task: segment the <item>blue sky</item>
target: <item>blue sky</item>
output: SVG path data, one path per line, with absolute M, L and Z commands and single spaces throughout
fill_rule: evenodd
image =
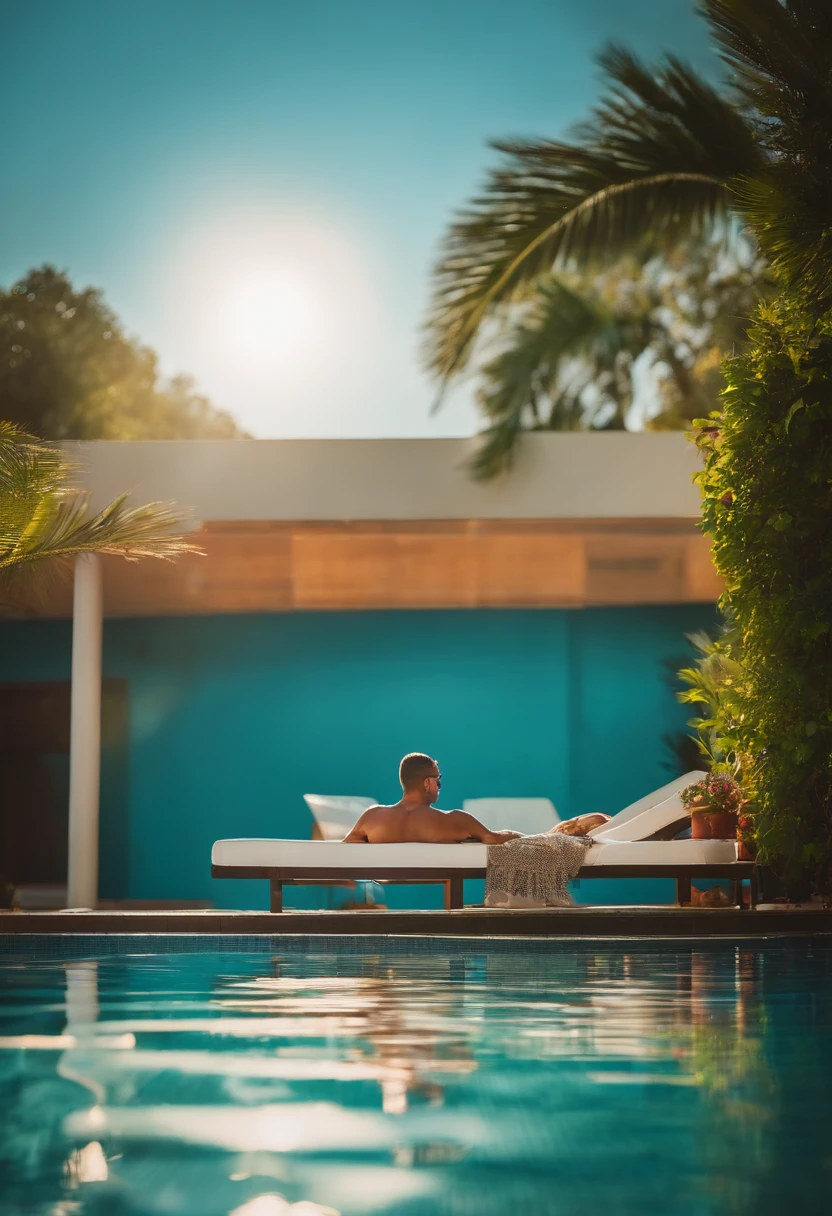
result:
M 432 417 L 433 388 L 418 367 L 419 327 L 428 293 L 429 271 L 447 220 L 477 187 L 493 157 L 485 145 L 492 136 L 562 134 L 598 97 L 594 54 L 608 40 L 624 41 L 648 58 L 670 49 L 713 76 L 718 66 L 691 0 L 250 0 L 4 0 L 0 69 L 0 100 L 5 118 L 4 187 L 0 195 L 0 282 L 7 286 L 30 266 L 49 261 L 68 271 L 76 284 L 101 286 L 128 329 L 158 350 L 165 371 L 189 371 L 208 394 L 258 436 L 373 436 L 465 434 L 476 428 L 469 386 Z

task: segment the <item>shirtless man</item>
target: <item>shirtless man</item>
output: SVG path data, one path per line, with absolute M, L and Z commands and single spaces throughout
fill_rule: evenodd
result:
M 460 810 L 443 812 L 434 808 L 441 786 L 441 773 L 435 761 L 425 754 L 411 753 L 403 758 L 398 772 L 403 791 L 403 798 L 393 806 L 371 806 L 361 817 L 344 839 L 344 843 L 458 843 L 469 840 L 490 844 L 501 844 L 523 835 L 514 831 L 491 831 L 472 816 Z

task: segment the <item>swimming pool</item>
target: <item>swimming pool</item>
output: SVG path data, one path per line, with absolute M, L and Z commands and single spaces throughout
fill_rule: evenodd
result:
M 832 943 L 828 939 L 718 942 L 373 939 L 211 939 L 196 946 L 193 939 L 10 939 L 0 958 L 0 1209 L 4 1216 L 244 1216 L 569 1214 L 716 1214 L 814 1212 L 832 1189 Z

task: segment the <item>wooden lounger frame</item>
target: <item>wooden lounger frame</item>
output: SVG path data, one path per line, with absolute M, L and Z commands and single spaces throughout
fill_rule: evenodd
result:
M 360 873 L 349 874 L 342 868 L 299 866 L 236 866 L 212 865 L 212 876 L 216 878 L 245 879 L 267 879 L 270 885 L 270 912 L 283 912 L 283 887 L 287 885 L 351 885 L 354 880 L 404 884 L 442 884 L 444 888 L 444 906 L 447 910 L 463 908 L 463 879 L 484 879 L 486 867 L 459 868 L 452 871 L 437 868 L 363 867 Z M 756 862 L 738 862 L 729 863 L 700 863 L 684 865 L 614 865 L 582 867 L 574 878 L 673 878 L 676 882 L 677 904 L 690 903 L 691 881 L 695 878 L 731 878 L 734 884 L 734 902 L 742 906 L 741 883 L 748 879 L 750 887 L 750 908 L 756 908 L 758 891 Z

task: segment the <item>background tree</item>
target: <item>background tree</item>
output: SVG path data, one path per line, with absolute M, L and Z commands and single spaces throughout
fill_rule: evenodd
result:
M 689 429 L 693 419 L 717 406 L 721 384 L 720 366 L 723 356 L 744 345 L 746 319 L 763 287 L 762 269 L 753 255 L 714 258 L 715 267 L 695 248 L 690 254 L 653 260 L 644 267 L 628 264 L 587 277 L 566 272 L 540 276 L 510 313 L 515 319 L 488 342 L 500 348 L 482 366 L 477 401 L 487 423 L 482 442 L 470 465 L 475 476 L 488 478 L 509 466 L 521 433 L 531 430 L 631 429 Z
M 66 276 L 48 265 L 33 271 L 0 295 L 0 416 L 46 439 L 120 439 L 231 438 L 244 437 L 231 416 L 197 393 L 190 378 L 181 375 L 166 383 L 161 381 L 155 352 L 124 335 L 120 323 L 97 289 L 76 290 Z

